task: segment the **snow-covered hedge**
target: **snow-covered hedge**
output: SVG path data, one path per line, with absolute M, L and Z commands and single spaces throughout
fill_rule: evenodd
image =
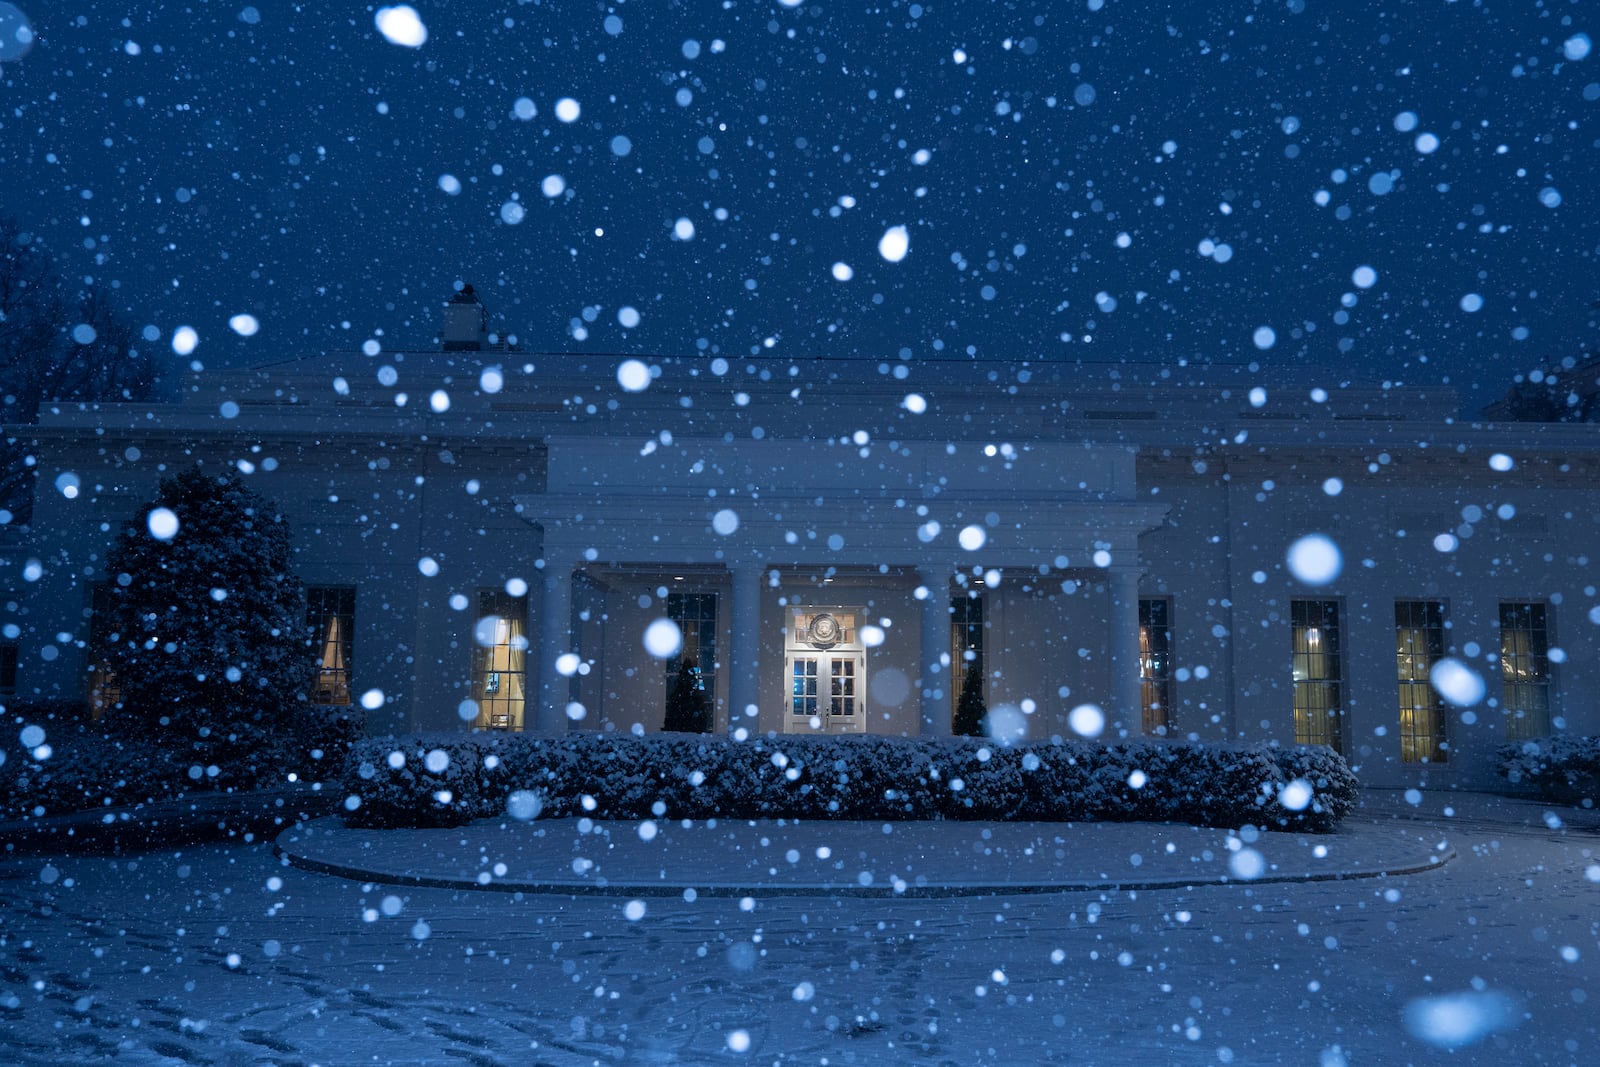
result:
M 1563 803 L 1580 803 L 1590 807 L 1600 804 L 1600 737 L 1557 736 L 1501 746 L 1497 753 L 1497 770 L 1510 784 L 1531 787 L 1543 795 Z
M 0 739 L 0 821 L 37 818 L 105 807 L 119 807 L 172 799 L 199 792 L 238 791 L 281 785 L 291 772 L 301 780 L 323 780 L 338 772 L 346 747 L 354 740 L 347 716 L 326 715 L 317 730 L 262 747 L 220 764 L 208 761 L 215 751 L 112 735 L 90 720 L 87 709 L 77 702 L 13 698 L 0 703 L 0 711 L 13 725 Z
M 777 736 L 738 742 L 722 736 L 659 734 L 644 737 L 576 732 L 554 737 L 497 733 L 417 735 L 362 740 L 349 752 L 344 780 L 346 821 L 355 827 L 455 826 L 476 818 L 587 815 L 603 818 L 718 818 L 1051 820 L 1058 821 L 1142 820 L 1328 832 L 1355 805 L 1357 783 L 1345 760 L 1326 748 L 1240 747 L 1158 742 L 1095 743 L 1071 742 L 1005 747 L 980 739 Z

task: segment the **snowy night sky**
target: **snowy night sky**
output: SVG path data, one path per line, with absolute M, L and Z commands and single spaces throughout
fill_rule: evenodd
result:
M 458 280 L 476 284 L 494 319 L 527 350 L 881 357 L 1272 361 L 1348 369 L 1372 379 L 1458 383 L 1473 406 L 1497 397 L 1513 374 L 1579 354 L 1596 336 L 1594 263 L 1600 238 L 1595 182 L 1600 57 L 1589 56 L 1594 11 L 1576 3 L 1311 0 L 1174 5 L 1102 0 L 1061 3 L 419 3 L 428 39 L 417 49 L 384 39 L 370 5 L 63 2 L 0 3 L 0 208 L 44 238 L 66 275 L 112 285 L 129 318 L 162 353 L 179 325 L 194 326 L 204 362 L 241 365 L 379 341 L 386 348 L 431 348 L 441 302 Z M 904 225 L 910 251 L 897 263 L 879 254 L 880 237 Z M 227 324 L 240 311 L 259 319 L 260 332 L 242 339 Z M 18 7 L 36 36 L 20 59 Z

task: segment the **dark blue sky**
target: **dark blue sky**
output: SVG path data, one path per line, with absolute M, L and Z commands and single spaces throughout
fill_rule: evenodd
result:
M 330 348 L 430 346 L 440 303 L 458 279 L 476 284 L 499 325 L 532 351 L 695 352 L 843 355 L 1121 360 L 1216 360 L 1323 365 L 1367 377 L 1476 384 L 1487 401 L 1517 372 L 1570 357 L 1596 341 L 1600 56 L 1575 58 L 1600 31 L 1591 9 L 1573 2 L 1237 2 L 1158 4 L 1122 0 L 1022 3 L 462 3 L 417 5 L 430 36 L 419 50 L 388 43 L 374 28 L 373 8 L 330 4 L 22 3 L 38 39 L 26 57 L 0 63 L 0 207 L 44 237 L 68 273 L 111 285 L 136 326 L 157 328 L 163 353 L 176 326 L 193 325 L 208 363 L 251 363 Z M 892 225 L 907 226 L 911 252 L 896 264 L 878 255 L 878 239 Z M 258 317 L 261 332 L 244 340 L 226 326 L 238 311 Z M 555 116 L 560 97 L 580 103 L 576 122 Z M 1351 281 L 1360 266 L 1377 272 L 1370 289 Z M 567 188 L 552 200 L 541 189 L 551 174 Z M 1266 351 L 1253 341 L 1263 324 L 1277 337 Z M 692 240 L 674 239 L 678 218 L 694 224 Z M 623 306 L 640 312 L 633 330 L 617 321 Z

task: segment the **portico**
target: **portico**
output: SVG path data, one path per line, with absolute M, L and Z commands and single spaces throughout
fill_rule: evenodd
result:
M 685 633 L 721 729 L 947 735 L 964 668 L 952 644 L 952 596 L 982 601 L 988 630 L 1010 627 L 991 641 L 984 697 L 1058 707 L 1061 691 L 1104 706 L 1113 720 L 1138 726 L 1138 537 L 1161 524 L 1166 507 L 1135 502 L 1133 449 L 1058 447 L 1058 454 L 1030 457 L 1026 479 L 1009 463 L 953 483 L 947 472 L 939 494 L 894 497 L 894 490 L 927 479 L 917 449 L 907 445 L 867 462 L 832 443 L 681 440 L 645 451 L 589 440 L 569 453 L 551 441 L 548 492 L 517 497 L 517 510 L 542 542 L 538 730 L 659 728 L 667 669 L 639 641 L 652 620 L 668 617 Z M 710 495 L 702 486 L 709 468 L 744 492 Z M 1065 729 L 1053 713 L 1039 716 L 1045 734 Z M 762 491 L 776 471 L 787 479 L 779 492 Z M 562 672 L 563 658 L 584 668 Z

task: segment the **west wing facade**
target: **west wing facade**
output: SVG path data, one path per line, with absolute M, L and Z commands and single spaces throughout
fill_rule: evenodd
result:
M 981 699 L 985 728 L 1001 739 L 1047 739 L 1099 721 L 1102 740 L 1145 736 L 1333 745 L 1369 783 L 1494 785 L 1491 754 L 1502 741 L 1600 729 L 1600 636 L 1595 561 L 1600 555 L 1600 448 L 1590 427 L 1463 423 L 1451 393 L 1272 383 L 1258 368 L 701 357 L 644 359 L 468 350 L 319 357 L 256 370 L 196 373 L 177 403 L 56 409 L 35 428 L 38 480 L 33 524 L 0 539 L 0 686 L 15 694 L 115 702 L 115 682 L 93 664 L 96 608 L 108 547 L 166 475 L 193 465 L 246 478 L 290 517 L 308 598 L 307 644 L 320 666 L 311 702 L 365 708 L 369 729 L 661 730 L 673 700 L 705 707 L 715 731 L 949 734 L 964 692 Z M 1339 564 L 1331 575 L 1295 565 L 1292 549 L 1306 537 Z M 1465 688 L 1433 685 L 1439 664 L 1462 666 Z

